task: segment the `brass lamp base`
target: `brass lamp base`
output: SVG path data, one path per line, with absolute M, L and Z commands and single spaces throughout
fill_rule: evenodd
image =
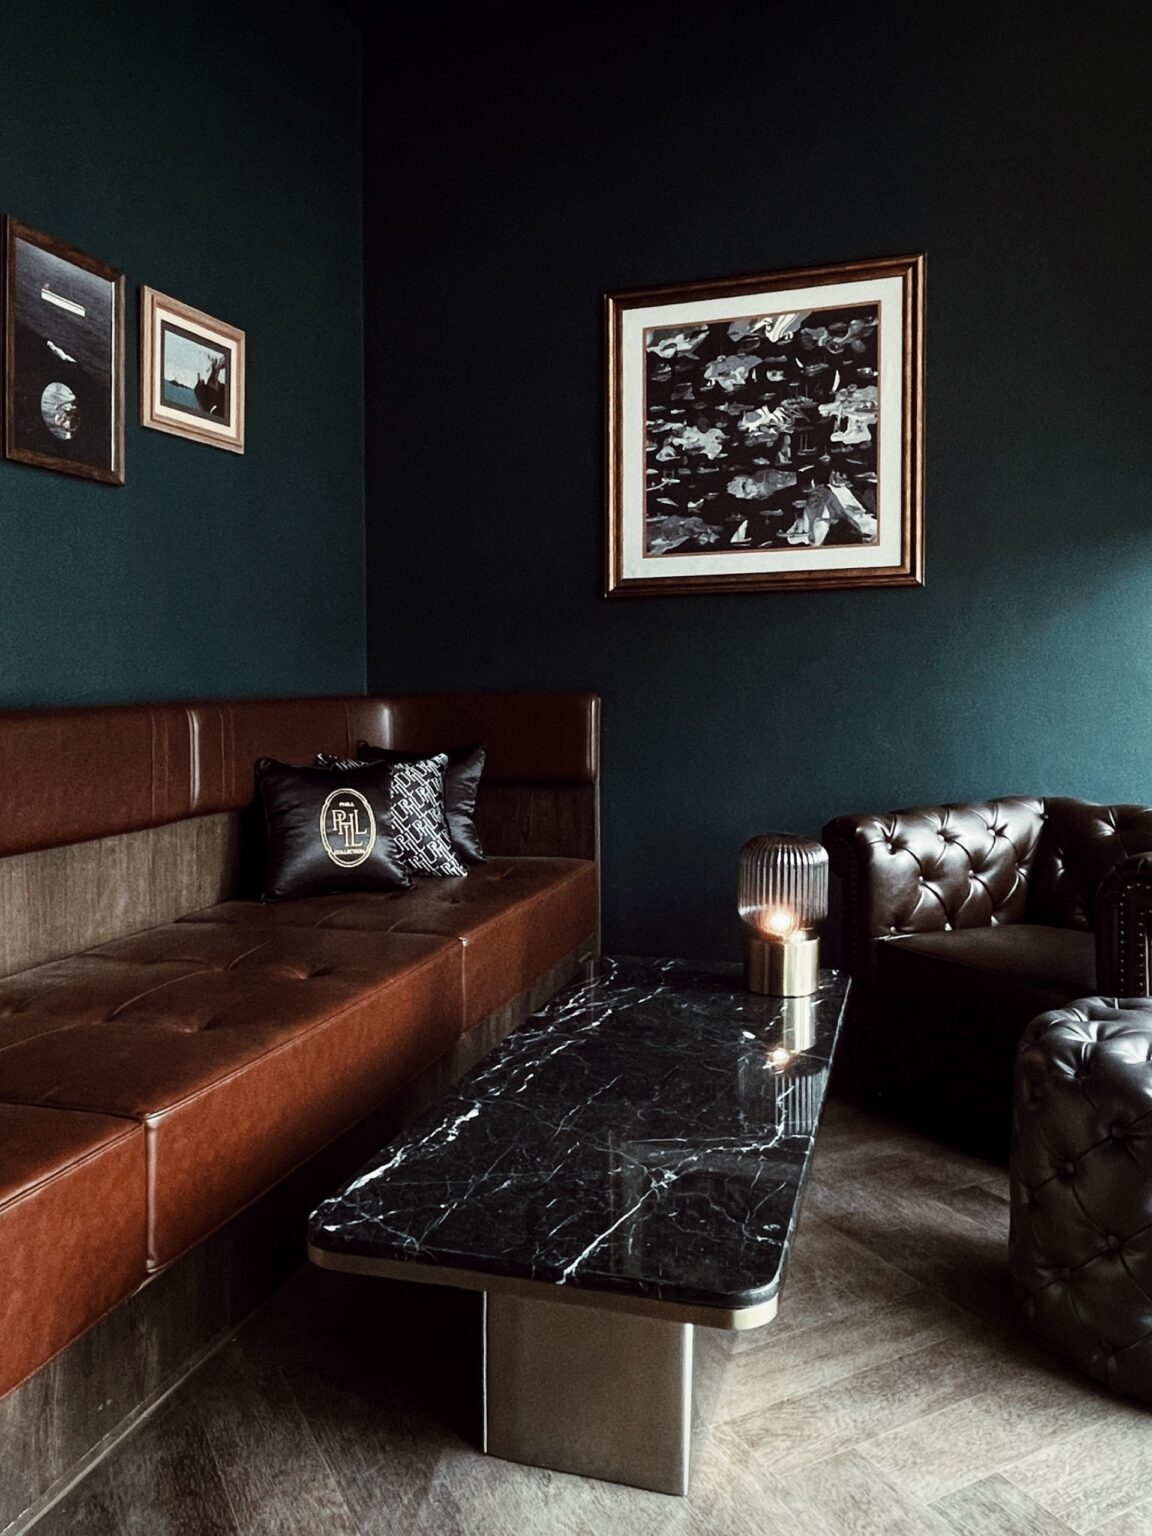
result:
M 746 933 L 744 946 L 745 984 L 748 991 L 778 997 L 808 997 L 819 989 L 819 941 L 817 937 L 797 938 L 768 938 Z

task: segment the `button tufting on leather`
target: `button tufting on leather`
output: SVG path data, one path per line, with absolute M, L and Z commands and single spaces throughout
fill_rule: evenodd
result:
M 1152 1065 L 1143 1059 L 1152 1049 L 1152 998 L 1128 1001 L 1096 996 L 1037 1017 L 1025 1030 L 1017 1060 L 1015 1130 L 1012 1154 L 1010 1266 L 1015 1294 L 1034 1330 L 1066 1359 L 1118 1391 L 1152 1402 L 1152 1175 L 1123 1143 L 1140 1133 L 1152 1100 Z M 1072 1307 L 1067 1289 L 1053 1281 L 1079 1281 Z

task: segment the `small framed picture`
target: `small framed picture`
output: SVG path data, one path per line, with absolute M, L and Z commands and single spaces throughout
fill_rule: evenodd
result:
M 141 421 L 144 426 L 243 454 L 245 438 L 245 332 L 145 286 L 141 291 Z
M 120 271 L 9 217 L 4 229 L 4 455 L 11 460 L 114 485 L 124 484 L 124 276 Z
M 920 254 L 607 294 L 607 596 L 911 585 L 922 583 L 923 361 L 924 256 Z

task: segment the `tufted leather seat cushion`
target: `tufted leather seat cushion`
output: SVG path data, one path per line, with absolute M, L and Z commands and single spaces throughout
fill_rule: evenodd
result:
M 0 1103 L 0 1397 L 134 1290 L 145 1276 L 147 1182 L 143 1126 L 129 1119 Z
M 939 933 L 917 934 L 881 942 L 877 947 L 877 998 L 905 1006 L 923 1008 L 926 1029 L 943 1013 L 963 1019 L 975 1035 L 1007 1030 L 1009 1047 L 1014 1052 L 1020 1036 L 1020 1019 L 1064 1004 L 1092 989 L 1095 977 L 1095 946 L 1092 934 L 1040 925 L 1021 924 Z
M 104 1112 L 143 1122 L 148 1140 L 148 1265 L 165 1265 L 395 1090 L 460 1037 L 460 960 L 455 946 L 444 939 L 405 933 L 358 934 L 175 923 L 0 980 L 0 1101 Z
M 494 857 L 462 878 L 418 879 L 411 891 L 322 896 L 265 906 L 249 902 L 230 902 L 195 913 L 182 920 L 186 924 L 232 924 L 269 929 L 303 929 L 435 934 L 458 942 L 465 1029 L 469 1028 L 525 990 L 597 930 L 597 867 L 587 860 Z
M 1014 1289 L 1032 1326 L 1056 1351 L 1115 1390 L 1152 1402 L 1152 999 L 1118 1000 L 1096 997 L 1034 1019 L 1022 1039 L 1017 1065 L 1011 1175 L 1011 1266 Z

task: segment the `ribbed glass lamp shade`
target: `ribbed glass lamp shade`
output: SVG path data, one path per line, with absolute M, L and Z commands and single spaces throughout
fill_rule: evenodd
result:
M 760 936 L 784 936 L 813 929 L 826 917 L 828 908 L 828 856 L 822 845 L 811 839 L 790 833 L 772 833 L 752 838 L 742 848 L 739 861 L 739 915 L 746 927 Z

